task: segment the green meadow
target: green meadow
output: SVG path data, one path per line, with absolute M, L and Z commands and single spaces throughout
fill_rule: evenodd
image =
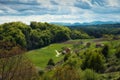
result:
M 56 62 L 63 58 L 63 56 L 62 55 L 58 57 L 56 57 L 56 53 L 55 50 L 59 50 L 57 51 L 61 50 L 62 47 L 72 47 L 72 44 L 71 44 L 57 43 L 56 44 L 52 44 L 46 47 L 45 47 L 38 49 L 27 52 L 26 54 L 33 63 L 37 66 L 43 68 L 45 68 L 49 59 L 51 59 L 51 58 Z
M 79 49 L 85 46 L 86 45 L 80 45 L 78 43 L 81 41 L 85 43 L 84 44 L 88 43 L 89 41 L 91 44 L 90 48 L 93 49 L 95 48 L 95 44 L 97 43 L 112 44 L 114 44 L 110 47 L 114 47 L 120 44 L 119 43 L 120 40 L 116 40 L 112 41 L 102 40 L 102 41 L 98 39 L 79 39 L 77 40 L 70 40 L 62 43 L 58 43 L 52 44 L 48 46 L 38 49 L 29 51 L 26 53 L 26 56 L 33 62 L 35 66 L 42 68 L 42 69 L 45 68 L 49 60 L 49 59 L 53 59 L 55 63 L 56 62 L 57 62 L 61 60 L 62 58 L 63 60 L 64 55 L 60 55 L 59 57 L 56 57 L 56 53 L 55 50 L 61 51 L 60 50 L 62 49 L 60 48 L 66 47 L 73 48 L 74 45 L 77 46 L 74 44 L 78 44 L 78 45 L 77 48 L 79 48 Z M 111 49 L 110 52 L 113 53 L 116 51 L 113 49 Z

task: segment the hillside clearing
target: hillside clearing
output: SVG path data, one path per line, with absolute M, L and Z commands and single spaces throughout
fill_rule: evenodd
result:
M 62 47 L 72 47 L 72 45 L 70 44 L 64 44 L 66 45 L 60 44 L 52 44 L 48 46 L 43 48 L 30 51 L 26 53 L 26 54 L 31 61 L 36 65 L 34 66 L 37 66 L 41 68 L 45 68 L 48 61 L 48 60 L 52 58 L 54 61 L 55 62 L 56 62 L 63 58 L 63 56 L 56 57 L 56 53 L 55 50 L 59 50 L 57 51 L 61 50 Z

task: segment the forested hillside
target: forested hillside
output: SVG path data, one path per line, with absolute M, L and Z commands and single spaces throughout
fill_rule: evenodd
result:
M 86 32 L 76 30 L 72 30 L 66 27 L 50 24 L 46 23 L 36 22 L 31 22 L 30 25 L 27 25 L 21 22 L 12 22 L 10 23 L 5 23 L 1 25 L 0 26 L 0 40 L 2 41 L 6 41 L 19 44 L 20 45 L 25 48 L 30 49 L 28 50 L 33 49 L 35 49 L 40 48 L 44 46 L 46 46 L 52 43 L 61 42 L 71 39 L 76 39 L 89 38 L 88 34 L 84 33 Z
M 111 35 L 119 35 L 120 33 L 120 24 L 119 23 L 117 24 L 107 24 L 93 25 L 79 25 L 75 26 L 77 25 L 73 26 L 67 26 L 70 27 L 72 29 L 74 29 L 81 30 L 85 32 L 91 36 L 98 38 L 99 38 L 106 34 Z

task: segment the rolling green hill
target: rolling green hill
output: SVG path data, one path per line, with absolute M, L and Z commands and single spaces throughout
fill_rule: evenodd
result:
M 43 48 L 30 51 L 26 53 L 26 54 L 33 63 L 37 66 L 43 68 L 45 67 L 48 61 L 48 60 L 52 58 L 56 63 L 58 61 L 62 58 L 64 57 L 62 55 L 58 57 L 56 57 L 56 53 L 55 50 L 59 50 L 57 51 L 61 50 L 62 47 L 72 47 L 72 45 L 70 44 L 52 44 L 48 46 Z
M 26 53 L 27 57 L 35 64 L 35 66 L 42 68 L 45 68 L 48 61 L 48 60 L 52 58 L 55 62 L 56 62 L 62 59 L 64 56 L 60 55 L 62 56 L 56 57 L 56 53 L 55 50 L 61 51 L 60 50 L 62 49 L 60 48 L 67 47 L 72 48 L 73 46 L 73 44 L 77 43 L 82 40 L 79 39 L 77 40 L 71 40 L 61 43 L 57 43 L 49 45 L 49 46 L 34 50 L 32 50 Z M 83 39 L 85 43 L 86 42 L 92 40 L 90 39 Z
M 76 47 L 75 43 L 76 44 L 77 44 L 81 41 L 83 41 L 85 45 L 87 42 L 91 42 L 92 43 L 90 48 L 93 49 L 94 49 L 96 43 L 109 43 L 107 44 L 111 43 L 111 41 L 109 41 L 103 40 L 103 41 L 99 39 L 79 39 L 77 40 L 71 40 L 61 43 L 57 43 L 49 45 L 49 46 L 34 50 L 28 51 L 26 54 L 29 59 L 33 62 L 35 66 L 42 68 L 45 68 L 50 58 L 51 60 L 51 57 L 54 61 L 55 62 L 56 62 L 62 59 L 64 56 L 62 55 L 58 57 L 56 57 L 56 53 L 55 50 L 61 51 L 60 50 L 62 49 L 60 48 L 67 47 L 73 48 L 74 44 Z M 113 44 L 115 44 L 115 46 L 118 42 L 119 44 L 119 40 L 114 40 L 116 41 L 112 41 L 112 45 Z M 79 50 L 82 46 L 76 46 L 79 48 Z M 114 49 L 111 49 L 112 53 L 114 52 Z

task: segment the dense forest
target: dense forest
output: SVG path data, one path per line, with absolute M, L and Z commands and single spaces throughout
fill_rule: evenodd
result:
M 5 23 L 0 25 L 0 40 L 3 41 L 8 41 L 14 43 L 16 43 L 29 50 L 34 49 L 40 48 L 41 47 L 46 46 L 52 43 L 61 42 L 72 39 L 83 39 L 83 38 L 85 39 L 90 38 L 89 35 L 82 31 L 74 30 L 70 30 L 69 28 L 65 27 L 52 24 L 37 22 L 31 22 L 30 25 L 27 25 L 21 22 L 13 22 L 9 23 Z

